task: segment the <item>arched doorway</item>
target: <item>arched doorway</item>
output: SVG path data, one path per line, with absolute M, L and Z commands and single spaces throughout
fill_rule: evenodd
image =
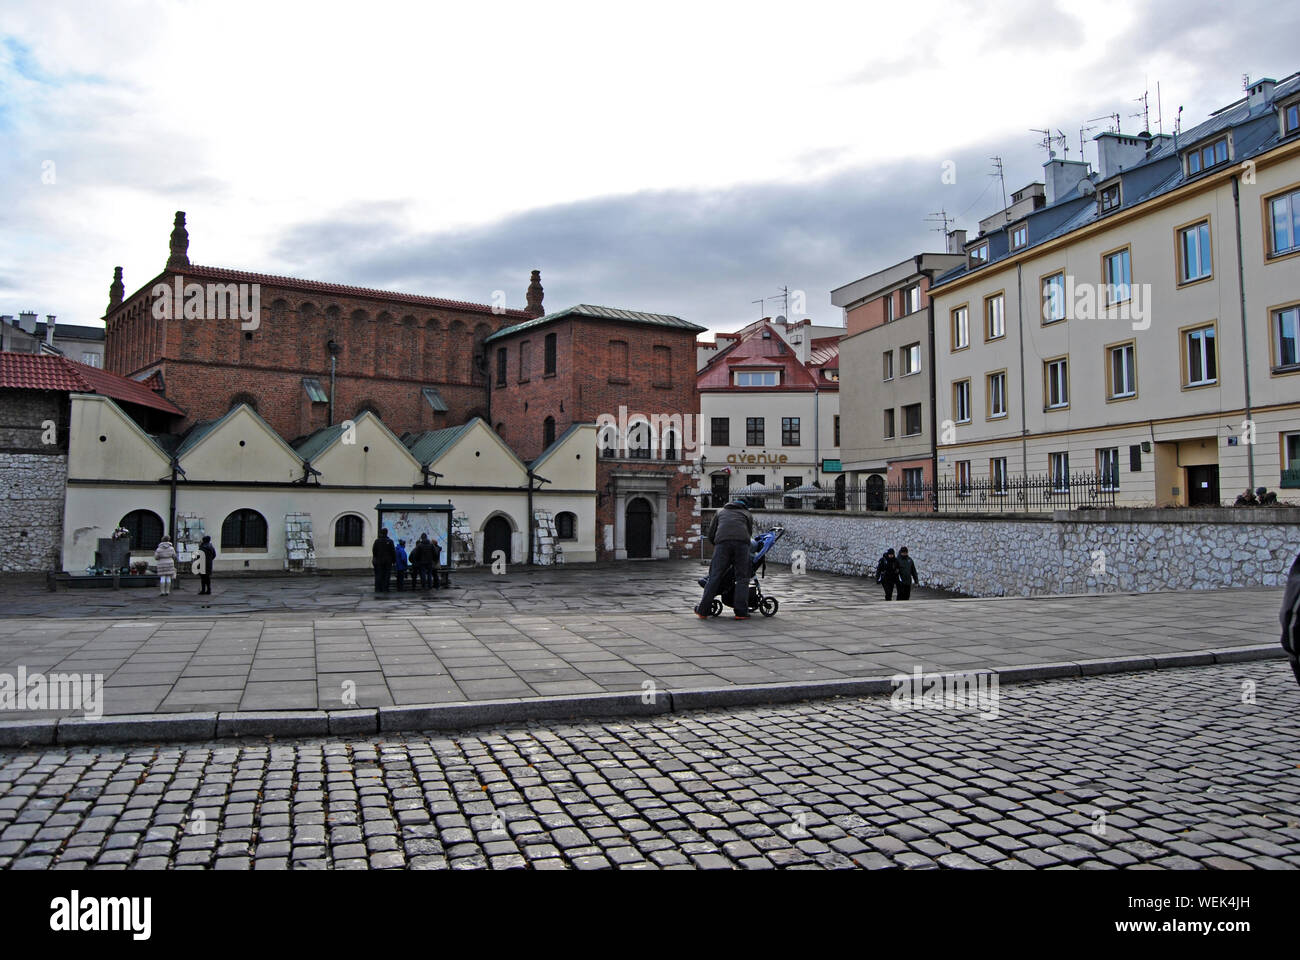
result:
M 484 528 L 483 545 L 483 562 L 490 565 L 497 550 L 503 551 L 506 562 L 512 562 L 511 550 L 512 528 L 509 522 L 505 517 L 498 515 L 489 519 Z
M 626 508 L 626 550 L 628 559 L 649 559 L 652 555 L 653 512 L 650 503 L 642 497 L 631 499 Z
M 873 511 L 883 511 L 885 507 L 885 481 L 883 476 L 879 474 L 873 474 L 866 479 L 866 509 Z

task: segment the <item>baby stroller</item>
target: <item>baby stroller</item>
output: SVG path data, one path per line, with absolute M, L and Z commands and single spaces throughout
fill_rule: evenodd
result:
M 750 545 L 752 574 L 748 594 L 748 612 L 758 611 L 765 617 L 775 616 L 779 608 L 779 602 L 776 598 L 762 595 L 759 579 L 765 572 L 765 557 L 784 533 L 783 528 L 778 526 L 753 538 Z M 725 573 L 720 587 L 721 596 L 712 599 L 709 612 L 712 617 L 719 617 L 726 607 L 732 606 L 735 588 L 735 569 L 733 564 Z M 697 581 L 701 588 L 707 586 L 708 580 L 707 575 Z

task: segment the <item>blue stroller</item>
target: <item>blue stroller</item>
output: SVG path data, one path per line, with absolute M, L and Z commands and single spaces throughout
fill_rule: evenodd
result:
M 751 577 L 748 593 L 748 612 L 758 611 L 765 617 L 773 617 L 779 609 L 779 602 L 775 597 L 762 595 L 759 579 L 765 572 L 765 557 L 784 533 L 783 528 L 778 526 L 753 538 L 751 545 Z M 735 569 L 733 564 L 725 573 L 720 586 L 721 596 L 712 598 L 709 612 L 712 617 L 719 617 L 726 607 L 732 607 L 735 588 Z M 707 587 L 708 580 L 707 575 L 697 581 L 701 588 Z

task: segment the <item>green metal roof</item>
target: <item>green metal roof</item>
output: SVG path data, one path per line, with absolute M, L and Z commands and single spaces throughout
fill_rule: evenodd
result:
M 576 318 L 635 323 L 702 333 L 706 328 L 674 316 L 584 304 L 580 304 L 561 311 L 523 322 L 500 330 L 486 338 L 485 343 L 490 343 L 532 328 L 539 327 L 561 319 Z
M 333 443 L 344 431 L 345 427 L 341 423 L 318 430 L 294 446 L 295 450 L 304 461 L 311 461 Z
M 199 443 L 203 438 L 235 413 L 244 404 L 240 404 L 228 411 L 221 417 L 215 420 L 196 422 L 187 433 L 176 450 L 175 456 L 181 457 Z
M 403 438 L 403 442 L 418 461 L 423 465 L 430 464 L 435 460 L 453 444 L 476 422 L 482 418 L 474 418 L 466 423 L 458 426 L 409 435 Z

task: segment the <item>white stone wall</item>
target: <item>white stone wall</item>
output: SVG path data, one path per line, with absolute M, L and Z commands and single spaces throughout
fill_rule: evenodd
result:
M 872 570 L 885 548 L 908 546 L 923 585 L 979 597 L 1112 592 L 1136 592 L 1282 585 L 1300 546 L 1300 510 L 1273 513 L 1280 522 L 1173 521 L 1158 516 L 1162 511 L 1130 511 L 1141 519 L 960 518 L 867 516 L 829 513 L 756 512 L 756 531 L 782 524 L 786 532 L 771 554 L 775 561 L 789 564 L 793 550 L 804 550 L 808 569 L 862 576 Z M 1248 518 L 1255 521 L 1266 519 L 1262 511 Z
M 58 569 L 62 542 L 64 487 L 67 475 L 67 456 L 19 453 L 0 453 L 0 572 L 40 572 Z

